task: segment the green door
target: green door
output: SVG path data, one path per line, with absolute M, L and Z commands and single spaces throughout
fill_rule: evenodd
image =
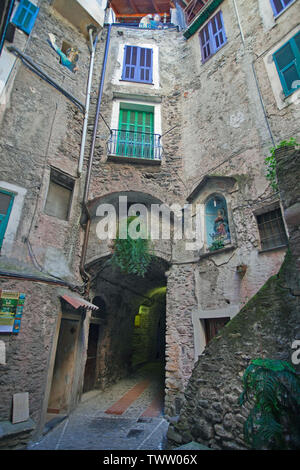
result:
M 154 150 L 153 141 L 154 116 L 153 112 L 132 110 L 126 109 L 121 109 L 120 111 L 117 144 L 117 155 L 128 157 L 153 159 L 153 148 Z
M 1 249 L 3 242 L 4 237 L 8 222 L 12 207 L 14 198 L 14 194 L 8 192 L 4 190 L 0 190 L 0 249 Z

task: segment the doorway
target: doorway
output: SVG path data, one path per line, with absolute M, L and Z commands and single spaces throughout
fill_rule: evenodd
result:
M 85 368 L 84 377 L 83 393 L 89 392 L 95 388 L 95 384 L 97 376 L 96 372 L 97 370 L 97 355 L 99 336 L 99 328 L 100 328 L 99 324 L 91 323 L 90 322 L 88 342 L 87 357 Z
M 47 413 L 50 414 L 65 414 L 69 412 L 72 402 L 74 378 L 75 372 L 76 356 L 80 326 L 80 321 L 78 320 L 62 317 L 60 327 L 58 339 L 53 373 Z

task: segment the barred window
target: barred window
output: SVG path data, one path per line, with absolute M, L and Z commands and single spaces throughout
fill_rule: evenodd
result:
M 261 245 L 261 249 L 265 250 L 285 246 L 287 245 L 287 237 L 284 224 L 283 222 L 280 208 L 256 216 L 260 235 Z

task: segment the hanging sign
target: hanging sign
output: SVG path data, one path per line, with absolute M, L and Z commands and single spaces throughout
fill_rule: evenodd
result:
M 20 329 L 21 321 L 25 299 L 25 294 L 23 293 L 0 290 L 0 333 L 10 333 L 17 334 Z

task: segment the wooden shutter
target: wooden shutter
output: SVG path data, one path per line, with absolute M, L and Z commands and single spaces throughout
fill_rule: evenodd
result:
M 271 4 L 274 12 L 275 17 L 276 16 L 284 10 L 288 5 L 294 1 L 295 0 L 271 0 Z
M 13 203 L 14 198 L 14 194 L 8 192 L 4 190 L 0 190 L 0 247 L 1 249 L 5 233 L 10 215 Z
M 205 62 L 211 55 L 212 54 L 210 41 L 209 26 L 210 25 L 206 25 L 200 32 L 200 36 L 202 53 L 202 62 Z
M 284 92 L 286 96 L 290 95 L 297 88 L 293 87 L 295 81 L 300 80 L 300 33 L 298 33 L 277 51 L 273 55 L 274 60 Z
M 153 53 L 152 49 L 144 48 L 139 48 L 139 68 L 137 72 L 138 78 L 137 76 L 137 81 L 145 82 L 148 83 L 152 83 L 152 53 Z
M 140 82 L 145 83 L 152 83 L 152 75 L 153 61 L 152 57 L 153 53 L 152 49 L 142 48 L 135 46 L 130 46 L 126 45 L 124 52 L 124 57 L 122 79 L 128 81 Z
M 227 41 L 223 19 L 222 13 L 220 10 L 207 24 L 200 32 L 200 38 L 202 57 L 202 62 L 204 62 L 211 56 L 221 48 Z
M 30 34 L 35 22 L 36 18 L 38 14 L 39 8 L 34 5 L 28 0 L 21 0 L 16 12 L 13 18 L 12 23 L 20 29 L 24 31 L 25 33 Z
M 214 52 L 216 52 L 226 41 L 225 29 L 223 23 L 222 13 L 220 10 L 214 17 L 211 21 L 211 29 L 213 40 Z

